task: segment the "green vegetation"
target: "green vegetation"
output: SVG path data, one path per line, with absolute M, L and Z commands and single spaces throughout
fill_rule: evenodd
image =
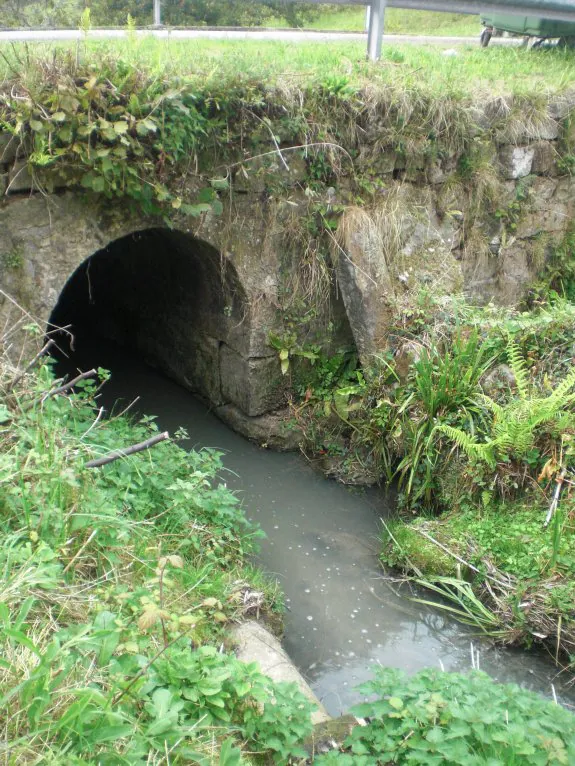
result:
M 157 434 L 152 417 L 135 422 L 121 416 L 101 420 L 92 402 L 96 384 L 91 378 L 80 382 L 81 393 L 59 392 L 45 363 L 16 382 L 7 364 L 2 365 L 0 409 L 1 514 L 0 659 L 1 760 L 52 763 L 120 764 L 153 763 L 182 762 L 231 766 L 240 762 L 240 745 L 252 753 L 265 753 L 277 763 L 286 763 L 310 729 L 310 704 L 293 686 L 275 685 L 253 665 L 246 665 L 215 647 L 228 641 L 226 627 L 252 610 L 265 614 L 275 608 L 273 589 L 244 561 L 260 532 L 246 521 L 235 497 L 219 482 L 220 456 L 211 450 L 186 452 L 167 440 L 147 451 L 90 469 L 89 461 Z
M 170 26 L 284 26 L 329 30 L 363 31 L 365 24 L 365 9 L 326 5 L 320 6 L 301 3 L 285 3 L 279 0 L 170 0 L 162 0 L 162 16 L 164 24 Z M 39 0 L 7 0 L 2 21 L 9 26 L 26 26 L 79 27 L 82 13 L 89 7 L 92 22 L 98 26 L 125 25 L 128 14 L 135 24 L 145 27 L 151 25 L 153 17 L 152 0 L 63 0 L 57 3 L 46 3 Z M 390 9 L 386 13 L 386 30 L 390 34 L 455 35 L 478 35 L 479 23 L 477 16 Z
M 56 52 L 57 62 L 67 50 L 79 57 L 79 65 L 103 64 L 103 73 L 113 74 L 118 65 L 122 71 L 128 66 L 138 67 L 143 86 L 148 76 L 165 78 L 176 77 L 179 88 L 185 85 L 207 93 L 218 84 L 239 86 L 257 82 L 272 88 L 278 84 L 312 88 L 335 77 L 345 78 L 347 100 L 360 96 L 362 87 L 382 85 L 393 87 L 390 98 L 400 93 L 409 99 L 431 90 L 436 97 L 465 99 L 473 94 L 491 96 L 517 93 L 530 96 L 535 104 L 552 93 L 565 90 L 573 80 L 573 52 L 562 50 L 531 51 L 520 49 L 495 48 L 487 52 L 475 46 L 462 46 L 457 57 L 445 57 L 440 48 L 408 45 L 385 46 L 380 63 L 365 61 L 365 44 L 347 42 L 322 44 L 237 41 L 181 40 L 163 40 L 150 37 L 130 38 L 125 42 L 87 40 L 80 44 L 48 43 L 19 44 L 5 50 L 0 58 L 0 76 L 9 78 L 13 69 L 35 81 L 42 79 L 42 71 L 37 68 L 39 61 L 52 58 Z M 308 75 L 310 79 L 302 82 L 302 74 Z
M 378 65 L 366 63 L 360 44 L 333 47 L 140 40 L 130 33 L 121 52 L 116 43 L 14 47 L 1 59 L 0 126 L 24 152 L 39 188 L 83 187 L 90 201 L 121 200 L 178 225 L 182 216 L 220 213 L 240 174 L 249 182 L 262 168 L 270 201 L 287 189 L 285 177 L 265 163 L 277 160 L 277 147 L 301 166 L 306 215 L 283 220 L 285 241 L 299 257 L 297 275 L 282 288 L 285 335 L 269 337 L 293 386 L 293 415 L 305 432 L 309 454 L 337 466 L 332 475 L 399 478 L 401 517 L 387 526 L 383 558 L 447 598 L 444 609 L 505 643 L 544 641 L 557 660 L 568 664 L 575 654 L 575 512 L 571 488 L 575 420 L 573 395 L 575 246 L 572 230 L 553 250 L 539 241 L 545 265 L 522 310 L 471 307 L 458 297 L 440 300 L 423 288 L 408 305 L 392 305 L 387 350 L 361 370 L 353 347 L 325 353 L 318 341 L 318 305 L 330 297 L 334 250 L 345 240 L 345 210 L 380 202 L 386 183 L 379 162 L 388 153 L 425 166 L 439 157 L 456 157 L 455 169 L 444 185 L 454 193 L 462 210 L 444 210 L 472 227 L 479 213 L 490 215 L 512 237 L 530 200 L 528 180 L 507 199 L 491 166 L 491 149 L 528 129 L 531 141 L 543 134 L 549 100 L 573 86 L 573 52 L 463 49 L 455 59 L 424 48 L 389 48 Z M 292 690 L 272 687 L 259 673 L 212 648 L 226 639 L 226 625 L 241 617 L 244 593 L 264 611 L 274 609 L 273 595 L 244 560 L 257 536 L 217 477 L 220 456 L 210 452 L 188 454 L 169 442 L 96 470 L 85 465 L 91 457 L 149 437 L 154 422 L 95 421 L 91 382 L 79 396 L 47 396 L 54 385 L 45 366 L 14 387 L 5 374 L 2 408 L 2 568 L 5 584 L 2 678 L 5 739 L 12 757 L 107 763 L 137 763 L 149 753 L 161 763 L 166 747 L 174 759 L 238 763 L 237 745 L 286 763 L 309 727 L 308 705 Z M 469 750 L 486 758 L 533 758 L 532 763 L 569 762 L 568 725 L 541 702 L 523 702 L 502 687 L 492 690 L 485 681 L 426 676 L 410 683 L 382 679 L 369 689 L 385 699 L 369 716 L 387 718 L 353 733 L 348 752 L 324 758 L 371 764 L 378 747 L 408 762 L 439 763 L 445 746 L 453 763 L 469 761 Z M 496 724 L 521 705 L 532 728 L 517 717 L 504 731 L 468 719 L 460 697 L 470 693 L 483 715 L 485 697 L 497 698 Z M 563 124 L 560 146 L 563 170 L 572 172 L 570 124 Z M 477 106 L 482 99 L 496 105 L 488 125 L 478 124 Z M 327 202 L 329 187 L 344 178 L 336 205 Z M 392 226 L 402 223 L 380 207 Z M 10 252 L 5 265 L 19 265 Z
M 480 33 L 481 27 L 478 17 L 451 13 L 443 13 L 424 11 L 413 11 L 396 8 L 387 8 L 385 18 L 385 33 L 392 35 L 453 36 L 477 37 Z M 359 32 L 364 31 L 366 14 L 365 8 L 343 7 L 327 10 L 321 10 L 316 17 L 304 22 L 302 27 L 312 29 L 325 30 L 352 31 Z M 274 25 L 281 26 L 281 21 Z
M 259 533 L 244 517 L 235 497 L 217 480 L 221 456 L 210 450 L 186 452 L 166 439 L 148 450 L 92 468 L 90 462 L 158 433 L 150 416 L 136 422 L 123 416 L 101 419 L 93 402 L 98 380 L 88 374 L 74 392 L 59 389 L 47 363 L 41 361 L 37 369 L 15 375 L 6 363 L 1 366 L 0 430 L 1 503 L 0 678 L 3 738 L 0 753 L 6 762 L 96 764 L 193 763 L 203 766 L 236 766 L 242 763 L 298 763 L 306 754 L 301 745 L 311 731 L 309 702 L 289 684 L 274 684 L 253 665 L 245 665 L 217 646 L 228 646 L 227 627 L 254 607 L 264 614 L 274 607 L 274 593 L 244 561 Z M 381 669 L 362 690 L 371 700 L 354 709 L 369 722 L 354 729 L 338 751 L 316 757 L 313 763 L 357 766 L 374 764 L 571 763 L 575 755 L 575 723 L 571 712 L 517 687 L 496 684 L 481 673 L 466 675 L 424 671 L 408 679 L 397 671 Z M 572 604 L 573 589 L 568 582 L 546 593 L 551 607 L 562 611 Z M 461 534 L 477 535 L 486 514 L 480 520 L 458 516 Z M 533 549 L 515 567 L 525 575 L 533 571 Z M 512 536 L 531 532 L 516 515 Z
M 390 763 L 453 766 L 475 764 L 504 764 L 508 766 L 523 764 L 570 764 L 575 757 L 574 716 L 560 707 L 516 686 L 495 684 L 485 674 L 477 672 L 467 675 L 443 673 L 435 670 L 423 671 L 409 678 L 399 671 L 379 668 L 374 680 L 360 687 L 363 692 L 376 700 L 355 707 L 355 714 L 369 719 L 368 725 L 355 727 L 344 744 L 349 754 L 331 754 L 319 757 L 313 762 L 325 766 L 383 766 Z
M 2 22 L 10 26 L 53 27 L 80 27 L 80 19 L 88 12 L 94 24 L 105 27 L 123 26 L 128 16 L 136 26 L 150 27 L 153 22 L 153 0 L 62 0 L 56 3 L 39 0 L 6 0 Z M 300 4 L 286 4 L 278 0 L 162 0 L 162 22 L 169 26 L 260 26 L 280 17 L 284 25 L 297 26 L 318 15 L 317 7 Z
M 575 409 L 572 334 L 575 327 L 574 305 L 549 292 L 546 303 L 527 313 L 504 309 L 471 307 L 458 300 L 436 302 L 428 296 L 406 322 L 405 315 L 398 317 L 390 354 L 361 376 L 361 383 L 352 388 L 344 379 L 336 382 L 331 393 L 312 388 L 297 409 L 297 417 L 308 436 L 310 455 L 329 451 L 338 458 L 343 479 L 358 465 L 370 467 L 373 474 L 398 477 L 402 516 L 385 523 L 383 562 L 411 573 L 420 582 L 448 599 L 443 607 L 463 621 L 504 642 L 545 642 L 556 659 L 567 663 L 575 658 L 575 606 L 572 580 L 575 573 L 575 531 L 571 480 L 574 464 Z M 326 399 L 339 417 L 326 416 Z
M 516 135 L 528 125 L 532 138 L 545 123 L 548 100 L 568 87 L 575 77 L 572 51 L 495 50 L 487 56 L 479 49 L 463 50 L 457 61 L 425 48 L 389 48 L 378 65 L 366 62 L 357 45 L 345 44 L 335 50 L 329 46 L 197 42 L 193 44 L 136 38 L 130 32 L 121 52 L 116 43 L 81 42 L 75 46 L 13 46 L 0 57 L 0 128 L 13 134 L 13 141 L 27 154 L 29 169 L 40 189 L 81 185 L 94 194 L 138 204 L 144 212 L 163 215 L 168 222 L 176 215 L 196 216 L 211 211 L 217 215 L 224 209 L 222 199 L 236 173 L 250 174 L 254 157 L 271 158 L 277 138 L 283 151 L 307 164 L 310 192 L 320 191 L 342 174 L 352 177 L 355 185 L 343 202 L 357 204 L 374 197 L 382 185 L 377 163 L 385 150 L 423 162 L 455 152 L 462 156 L 459 181 L 490 202 L 495 195 L 477 134 L 477 98 L 503 96 L 506 106 L 490 128 L 480 128 L 486 141 Z M 316 205 L 312 214 L 319 232 L 336 228 L 341 207 L 328 211 Z M 375 143 L 357 125 L 367 125 L 384 115 Z M 501 212 L 505 219 L 519 215 L 515 209 Z M 190 172 L 189 157 L 196 159 L 197 173 Z

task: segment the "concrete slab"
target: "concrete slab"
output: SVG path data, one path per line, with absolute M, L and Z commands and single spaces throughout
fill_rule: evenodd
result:
M 232 636 L 238 647 L 236 653 L 237 658 L 247 663 L 258 662 L 262 672 L 273 680 L 278 682 L 283 681 L 295 683 L 303 694 L 318 707 L 312 715 L 312 723 L 316 724 L 332 720 L 327 712 L 316 697 L 311 688 L 292 662 L 278 640 L 264 627 L 256 621 L 247 621 L 233 629 Z

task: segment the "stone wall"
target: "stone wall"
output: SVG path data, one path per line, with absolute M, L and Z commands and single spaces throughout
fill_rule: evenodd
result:
M 378 158 L 367 151 L 356 161 L 356 173 L 378 174 L 385 183 L 375 204 L 366 208 L 346 207 L 340 225 L 342 247 L 336 262 L 337 276 L 358 348 L 363 358 L 386 346 L 390 317 L 413 305 L 422 287 L 436 296 L 460 294 L 471 302 L 514 306 L 522 300 L 554 248 L 561 243 L 575 219 L 575 178 L 569 171 L 573 159 L 565 148 L 573 144 L 572 125 L 567 119 L 575 103 L 575 93 L 549 105 L 546 114 L 530 125 L 528 117 L 497 126 L 500 117 L 494 104 L 484 104 L 477 114 L 477 134 L 469 147 L 440 157 L 420 155 L 406 156 L 383 151 Z
M 302 152 L 285 153 L 284 162 L 272 154 L 233 170 L 230 190 L 222 194 L 223 215 L 204 214 L 199 220 L 174 216 L 172 230 L 125 207 L 79 190 L 45 188 L 46 174 L 34 179 L 10 138 L 0 133 L 0 287 L 42 325 L 47 323 L 68 280 L 94 253 L 109 253 L 119 239 L 130 247 L 123 275 L 106 288 L 103 275 L 101 291 L 107 295 L 105 311 L 92 306 L 107 334 L 139 347 L 175 377 L 228 413 L 231 420 L 255 418 L 283 406 L 286 380 L 280 374 L 276 350 L 269 346 L 269 332 L 284 333 L 285 292 L 306 265 L 303 255 L 315 235 L 308 231 L 311 211 L 342 211 L 336 237 L 324 231 L 324 251 L 331 250 L 337 281 L 332 284 L 331 307 L 323 307 L 308 328 L 327 347 L 350 341 L 350 331 L 363 359 L 385 346 L 391 317 L 410 305 L 423 287 L 437 295 L 463 293 L 472 301 L 513 304 L 520 300 L 553 247 L 563 238 L 575 215 L 575 182 L 563 161 L 566 125 L 573 103 L 568 97 L 550 107 L 534 128 L 527 120 L 522 129 L 496 128 L 497 109 L 488 103 L 478 112 L 476 141 L 458 151 L 436 155 L 372 150 L 367 140 L 355 153 L 353 170 L 343 166 L 333 183 L 309 183 L 309 157 Z M 0 316 L 6 324 L 17 314 L 13 301 L 1 296 Z M 367 180 L 374 188 L 365 200 L 359 200 L 357 178 Z M 138 247 L 138 238 L 158 231 L 154 246 Z M 127 336 L 126 317 L 131 315 L 132 331 Z M 198 179 L 190 178 L 191 195 Z

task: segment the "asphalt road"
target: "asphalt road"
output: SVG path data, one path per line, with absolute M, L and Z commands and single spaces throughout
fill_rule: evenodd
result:
M 266 29 L 151 29 L 138 31 L 137 35 L 152 35 L 158 38 L 178 40 L 183 39 L 241 40 L 296 42 L 366 42 L 368 34 L 356 32 L 336 32 Z M 64 30 L 0 30 L 0 42 L 43 42 L 71 41 L 83 39 L 84 33 L 79 30 L 68 29 Z M 440 37 L 430 36 L 388 35 L 384 36 L 384 44 L 429 44 L 454 46 L 455 45 L 479 45 L 479 33 L 476 37 Z M 126 37 L 127 33 L 125 29 L 93 29 L 88 34 L 89 39 L 113 39 Z M 490 45 L 516 45 L 521 40 L 493 37 Z

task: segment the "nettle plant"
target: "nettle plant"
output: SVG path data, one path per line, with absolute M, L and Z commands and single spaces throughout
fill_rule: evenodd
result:
M 334 753 L 317 758 L 314 762 L 323 766 L 386 766 L 390 764 L 420 764 L 424 766 L 481 766 L 501 764 L 507 766 L 545 766 L 549 764 L 570 764 L 575 762 L 575 716 L 560 706 L 515 685 L 497 684 L 480 671 L 468 674 L 446 673 L 436 670 L 424 670 L 409 678 L 401 670 L 377 669 L 375 679 L 359 688 L 366 694 L 377 698 L 373 701 L 355 707 L 353 713 L 369 719 L 368 725 L 355 727 L 344 743 L 346 753 Z

